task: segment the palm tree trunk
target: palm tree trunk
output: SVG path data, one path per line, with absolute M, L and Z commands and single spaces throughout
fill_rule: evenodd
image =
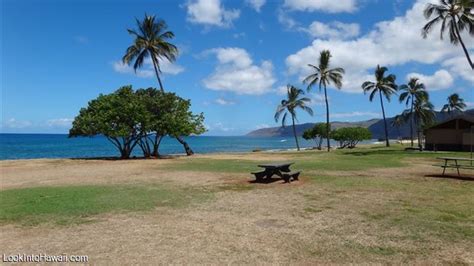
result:
M 161 80 L 159 76 L 159 72 L 157 66 L 156 58 L 155 58 L 152 56 L 151 56 L 155 72 L 157 79 L 158 80 L 161 92 L 164 92 L 164 90 Z
M 326 110 L 326 118 L 327 142 L 327 150 L 329 153 L 330 149 L 330 130 L 329 113 L 329 108 L 327 94 L 327 90 L 325 85 L 324 87 L 325 98 Z
M 413 108 L 414 104 L 413 99 L 414 96 L 412 94 L 411 99 L 411 106 L 410 117 L 411 115 L 410 120 L 410 130 L 411 144 L 412 149 L 414 145 L 414 141 L 413 122 L 414 118 L 413 113 Z
M 386 141 L 386 147 L 390 147 L 388 136 L 388 132 L 386 119 L 385 114 L 383 103 L 382 95 L 380 89 L 379 91 L 380 100 L 381 104 L 382 110 L 384 122 L 385 135 Z
M 292 124 L 293 132 L 295 139 L 298 152 L 299 150 L 300 152 L 300 150 L 297 134 L 296 135 L 295 120 L 293 114 L 292 116 Z
M 461 44 L 467 59 L 472 69 L 474 70 L 474 65 L 469 55 L 467 48 L 466 48 L 464 43 L 462 39 L 457 25 L 455 23 L 455 27 L 456 33 Z M 457 21 L 456 20 L 454 16 L 452 17 L 453 21 Z

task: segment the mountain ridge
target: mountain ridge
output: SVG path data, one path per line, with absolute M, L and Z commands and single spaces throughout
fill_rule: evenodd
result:
M 385 138 L 383 119 L 376 119 L 378 118 L 353 122 L 344 122 L 336 121 L 331 123 L 331 128 L 335 129 L 345 127 L 356 127 L 358 126 L 368 128 L 372 134 L 372 138 L 377 139 Z M 288 137 L 293 136 L 292 128 L 290 124 L 285 127 L 275 127 L 263 128 L 251 131 L 244 136 L 252 137 Z M 391 125 L 395 117 L 391 117 L 387 119 L 389 138 L 406 138 L 410 137 L 410 126 L 409 122 L 405 123 L 399 127 L 395 127 Z M 313 127 L 316 123 L 305 123 L 296 125 L 296 131 L 298 136 L 301 136 L 305 130 Z M 451 118 L 451 115 L 443 112 L 435 112 L 435 117 L 436 123 L 438 123 Z M 474 116 L 474 109 L 470 109 L 458 114 L 463 115 Z

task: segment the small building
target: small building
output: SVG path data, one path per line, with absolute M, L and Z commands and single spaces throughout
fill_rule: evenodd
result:
M 425 131 L 425 150 L 442 151 L 470 151 L 471 147 L 474 143 L 474 117 L 469 115 L 465 115 L 452 118 L 442 122 L 430 128 Z

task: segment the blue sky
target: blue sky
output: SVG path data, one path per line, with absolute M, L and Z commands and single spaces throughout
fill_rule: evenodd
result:
M 370 103 L 360 88 L 361 82 L 373 79 L 373 69 L 378 64 L 388 66 L 389 72 L 396 75 L 398 84 L 406 83 L 408 76 L 417 76 L 426 84 L 436 109 L 440 109 L 449 94 L 457 92 L 473 107 L 474 74 L 469 68 L 461 48 L 452 46 L 447 40 L 441 41 L 436 31 L 427 39 L 421 39 L 420 30 L 425 21 L 421 13 L 428 0 L 411 1 L 407 0 L 386 1 L 378 0 L 250 0 L 246 1 L 214 0 L 167 1 L 159 0 L 78 1 L 72 0 L 2 0 L 1 5 L 2 20 L 1 65 L 1 132 L 64 133 L 68 131 L 71 121 L 81 108 L 100 93 L 109 93 L 124 85 L 132 84 L 135 88 L 159 86 L 148 65 L 136 74 L 128 67 L 121 64 L 120 60 L 132 39 L 125 29 L 135 27 L 135 17 L 142 18 L 145 13 L 156 15 L 166 21 L 176 37 L 173 41 L 181 50 L 180 56 L 174 64 L 162 62 L 165 89 L 192 100 L 192 111 L 205 113 L 208 135 L 240 135 L 260 127 L 280 125 L 273 120 L 274 110 L 282 97 L 282 88 L 289 83 L 305 89 L 301 81 L 308 72 L 307 63 L 315 64 L 320 50 L 329 48 L 333 55 L 332 64 L 346 69 L 344 85 L 340 91 L 329 88 L 331 121 L 356 121 L 381 117 L 379 102 Z M 320 93 L 316 90 L 308 95 L 313 99 L 314 118 L 301 113 L 298 122 L 324 121 L 325 111 Z M 386 106 L 387 116 L 394 116 L 405 108 L 394 98 Z M 474 57 L 474 39 L 465 35 L 465 42 Z

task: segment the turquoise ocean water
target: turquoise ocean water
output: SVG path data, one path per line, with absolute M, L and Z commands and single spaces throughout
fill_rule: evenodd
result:
M 73 158 L 106 157 L 119 156 L 118 151 L 105 138 L 100 136 L 91 138 L 69 138 L 64 134 L 0 134 L 0 160 L 15 159 L 56 158 Z M 197 153 L 232 152 L 247 152 L 255 149 L 270 150 L 291 149 L 295 148 L 295 143 L 294 138 L 285 137 L 258 138 L 241 136 L 233 137 L 193 136 L 186 139 L 193 150 Z M 185 153 L 182 145 L 174 139 L 166 138 L 162 142 L 160 149 L 160 154 L 174 154 Z M 300 139 L 300 147 L 310 147 L 314 146 L 314 142 L 310 142 Z M 140 148 L 136 146 L 133 155 L 138 156 L 142 156 Z

